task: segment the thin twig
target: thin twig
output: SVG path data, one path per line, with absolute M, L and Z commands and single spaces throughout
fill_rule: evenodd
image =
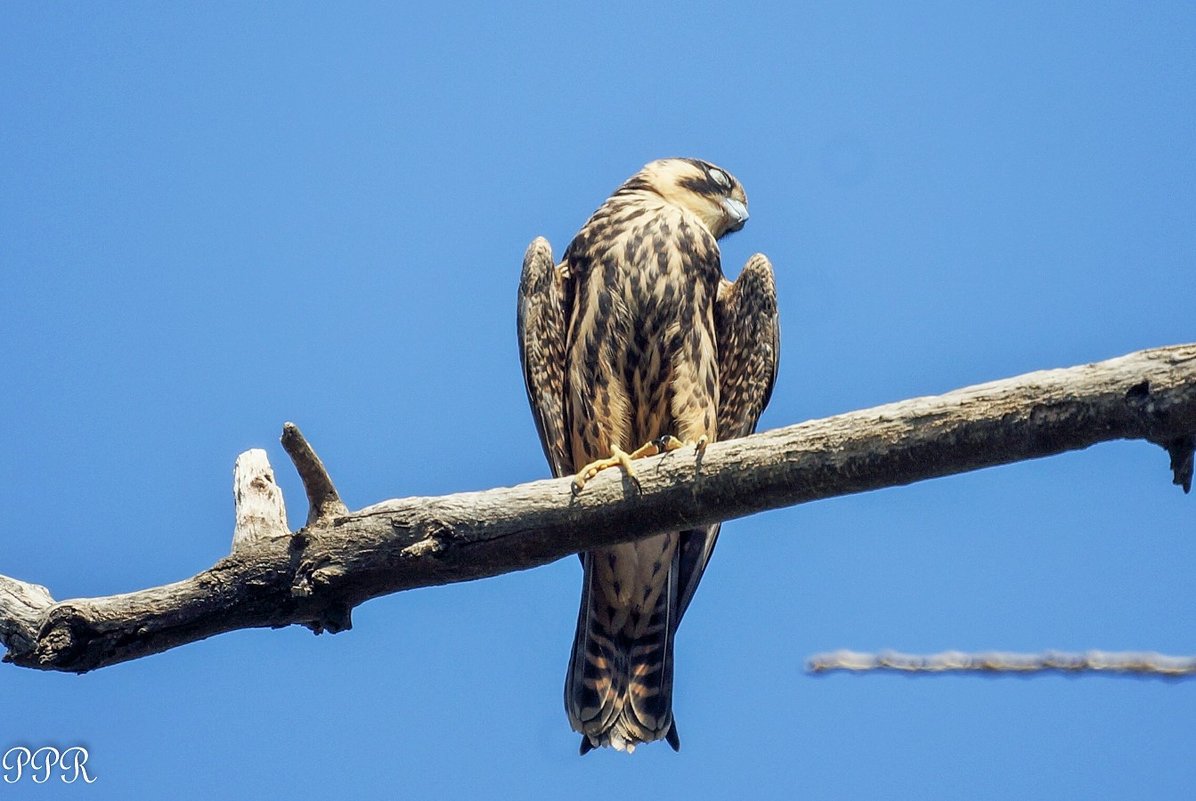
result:
M 1196 657 L 1167 655 L 1151 652 L 1118 652 L 1092 651 L 1074 653 L 1050 651 L 1036 654 L 999 652 L 967 653 L 952 651 L 929 655 L 908 654 L 896 652 L 864 653 L 843 650 L 812 656 L 807 663 L 807 670 L 812 674 L 821 675 L 833 672 L 890 672 L 935 674 L 948 673 L 1014 674 L 1061 673 L 1071 675 L 1098 673 L 1177 679 L 1196 677 Z

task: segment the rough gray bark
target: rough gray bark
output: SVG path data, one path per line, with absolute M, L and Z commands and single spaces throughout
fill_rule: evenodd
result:
M 233 552 L 214 566 L 185 581 L 128 594 L 55 603 L 42 588 L 0 577 L 0 638 L 8 650 L 5 660 L 29 668 L 82 672 L 151 654 L 233 629 L 296 624 L 334 632 L 350 627 L 350 609 L 367 599 L 406 589 L 485 577 L 541 565 L 571 553 L 668 530 L 696 527 L 765 510 L 1065 452 L 1116 439 L 1146 439 L 1170 450 L 1175 482 L 1190 488 L 1196 425 L 1196 343 L 1139 352 L 1096 364 L 1041 372 L 787 427 L 709 446 L 700 456 L 690 447 L 637 463 L 640 491 L 613 469 L 600 475 L 575 497 L 569 479 L 544 480 L 512 487 L 438 497 L 391 500 L 353 512 L 346 509 L 318 458 L 294 426 L 287 424 L 282 439 L 303 480 L 312 509 L 306 527 L 290 536 L 280 529 L 281 496 L 247 500 L 248 495 L 278 493 L 264 460 L 244 454 L 237 485 L 238 519 L 252 522 L 253 532 L 238 525 Z M 265 512 L 243 514 L 246 502 Z

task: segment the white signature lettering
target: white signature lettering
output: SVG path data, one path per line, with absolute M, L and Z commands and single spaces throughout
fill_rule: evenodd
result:
M 45 784 L 54 773 L 55 768 L 59 768 L 59 778 L 63 783 L 72 784 L 81 778 L 88 784 L 93 783 L 97 778 L 88 773 L 86 766 L 89 754 L 86 748 L 79 746 L 73 746 L 61 751 L 53 746 L 44 746 L 32 751 L 24 746 L 16 746 L 7 750 L 0 761 L 0 766 L 3 770 L 3 781 L 12 785 L 22 780 L 26 775 L 36 784 Z

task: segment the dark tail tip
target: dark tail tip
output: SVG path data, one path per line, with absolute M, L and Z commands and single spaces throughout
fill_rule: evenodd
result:
M 674 720 L 670 725 L 669 729 L 665 736 L 666 740 L 670 746 L 675 752 L 679 752 L 680 748 L 680 741 L 675 722 Z
M 595 748 L 594 746 L 586 735 L 583 735 L 579 749 L 579 755 L 583 756 Z

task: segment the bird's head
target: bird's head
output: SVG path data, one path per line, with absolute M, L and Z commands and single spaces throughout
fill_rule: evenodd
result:
M 703 160 L 684 158 L 669 158 L 650 162 L 624 186 L 658 194 L 667 202 L 680 206 L 697 216 L 716 239 L 727 233 L 740 230 L 748 219 L 747 201 L 743 186 L 728 172 Z

